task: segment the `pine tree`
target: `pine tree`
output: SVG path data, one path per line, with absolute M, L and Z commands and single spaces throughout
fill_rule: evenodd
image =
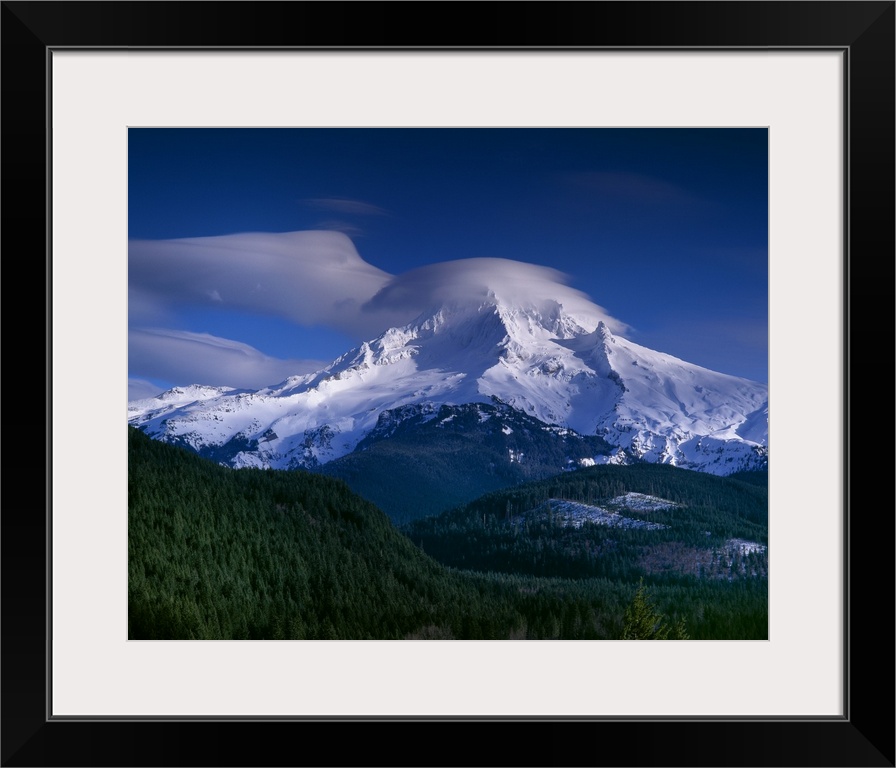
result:
M 670 628 L 666 622 L 665 617 L 657 611 L 645 586 L 642 579 L 632 601 L 625 611 L 624 618 L 624 626 L 621 639 L 628 640 L 664 640 L 669 639 L 684 640 L 689 638 L 683 618 L 679 620 L 674 627 Z
M 670 639 L 677 640 L 687 640 L 691 638 L 687 630 L 685 620 L 680 618 L 673 629 Z

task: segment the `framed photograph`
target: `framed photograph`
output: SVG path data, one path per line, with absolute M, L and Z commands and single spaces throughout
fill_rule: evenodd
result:
M 590 3 L 558 4 L 50 3 L 3 3 L 4 215 L 8 254 L 44 229 L 34 280 L 46 286 L 46 345 L 36 367 L 46 374 L 46 514 L 27 515 L 8 503 L 4 520 L 3 765 L 278 764 L 299 740 L 308 746 L 296 764 L 469 763 L 464 739 L 450 739 L 435 755 L 398 757 L 381 739 L 345 739 L 363 724 L 420 728 L 499 727 L 474 763 L 665 765 L 894 765 L 893 659 L 878 652 L 881 612 L 867 613 L 867 593 L 889 613 L 893 592 L 892 515 L 868 516 L 879 503 L 858 498 L 878 478 L 877 453 L 862 438 L 869 382 L 851 363 L 874 356 L 860 340 L 892 333 L 894 225 L 894 3 Z M 639 315 L 641 350 L 668 350 L 707 368 L 768 382 L 768 596 L 765 635 L 746 628 L 699 642 L 641 644 L 612 639 L 568 641 L 575 625 L 525 629 L 533 643 L 456 641 L 457 628 L 431 625 L 358 642 L 328 639 L 325 626 L 273 628 L 267 643 L 248 624 L 241 640 L 160 640 L 152 569 L 144 572 L 148 623 L 129 636 L 129 483 L 123 421 L 125 371 L 154 387 L 185 384 L 186 368 L 235 372 L 234 353 L 270 379 L 208 381 L 256 394 L 277 381 L 300 387 L 320 369 L 341 383 L 350 373 L 309 363 L 337 358 L 330 348 L 370 327 L 403 327 L 424 308 L 463 314 L 459 297 L 483 291 L 495 312 L 553 323 L 550 363 L 578 365 L 587 357 L 557 326 L 599 311 L 605 344 L 626 336 L 628 318 L 594 287 L 558 278 L 600 273 L 558 257 L 526 257 L 524 239 L 544 250 L 527 224 L 538 205 L 549 207 L 555 242 L 598 242 L 655 275 L 668 270 L 665 293 L 636 285 L 637 270 L 609 274 L 637 301 L 671 305 L 649 345 L 650 313 Z M 430 254 L 416 262 L 364 261 L 364 229 L 393 226 L 394 205 L 339 185 L 289 189 L 288 161 L 306 173 L 368 179 L 374 168 L 395 195 L 415 172 L 431 179 L 431 212 L 418 208 L 406 233 Z M 322 457 L 337 441 L 311 424 L 293 441 L 273 423 L 220 459 L 238 467 Z M 340 280 L 309 259 L 292 286 L 276 264 L 264 273 L 272 287 L 249 284 L 291 236 L 291 249 L 324 231 Z M 715 345 L 731 315 L 720 296 L 738 297 L 768 335 L 765 359 Z M 673 223 L 702 232 L 727 230 L 748 245 L 705 261 L 703 273 L 668 268 L 699 249 Z M 643 219 L 605 221 L 602 236 L 569 210 L 574 200 L 598 196 L 609 216 L 624 193 L 642 201 Z M 757 237 L 738 221 L 760 222 L 767 235 L 767 295 L 733 267 Z M 282 325 L 258 324 L 253 341 L 244 317 L 211 320 L 196 307 L 216 304 L 225 291 L 251 312 L 274 308 Z M 528 199 L 514 174 L 527 160 L 537 167 L 573 192 Z M 389 40 L 399 18 L 451 11 L 429 40 Z M 270 352 L 286 317 L 322 345 L 296 354 Z M 547 421 L 530 389 L 503 388 L 500 402 L 477 405 L 480 423 L 510 397 Z M 459 248 L 463 240 L 489 244 L 485 258 L 458 263 L 437 248 Z M 719 332 L 700 338 L 686 320 L 698 301 Z M 128 417 L 149 431 L 179 415 L 136 409 Z M 647 172 L 648 136 L 665 164 L 665 186 Z M 627 510 L 633 524 L 660 525 L 671 512 Z M 529 305 L 533 285 L 574 314 Z M 248 185 L 251 177 L 285 181 L 264 200 Z M 182 248 L 201 249 L 208 267 L 190 267 Z M 587 161 L 598 136 L 612 163 Z M 644 237 L 669 238 L 663 263 Z M 201 210 L 219 231 L 190 229 Z M 281 364 L 308 365 L 293 382 Z M 433 379 L 415 385 L 441 391 L 451 384 Z M 313 134 L 316 151 L 289 142 Z M 567 516 L 596 508 L 584 497 Z M 506 520 L 525 522 L 508 499 Z M 370 405 L 394 414 L 395 398 Z M 590 446 L 583 460 L 612 454 Z M 446 189 L 466 205 L 444 205 Z M 8 434 L 40 434 L 31 423 Z M 206 285 L 210 271 L 231 281 Z M 446 410 L 439 424 L 465 417 Z M 439 541 L 418 530 L 424 548 Z M 184 607 L 164 619 L 176 627 Z M 699 189 L 700 217 L 689 212 Z

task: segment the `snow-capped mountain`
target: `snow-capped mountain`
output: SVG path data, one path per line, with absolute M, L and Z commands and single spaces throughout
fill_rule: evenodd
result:
M 628 341 L 586 312 L 566 310 L 558 301 L 511 302 L 490 292 L 482 299 L 447 302 L 423 314 L 407 326 L 392 329 L 350 351 L 317 373 L 294 377 L 257 391 L 195 386 L 171 390 L 157 397 L 128 403 L 128 422 L 158 439 L 182 444 L 228 465 L 280 468 L 313 467 L 351 453 L 367 437 L 406 418 L 437 414 L 440 406 L 500 402 L 543 423 L 602 438 L 613 448 L 580 463 L 623 463 L 635 460 L 666 463 L 721 475 L 766 467 L 768 443 L 768 392 L 764 384 L 714 372 Z

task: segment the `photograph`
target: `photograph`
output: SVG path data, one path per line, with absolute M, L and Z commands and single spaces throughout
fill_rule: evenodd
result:
M 766 640 L 768 636 L 769 543 L 768 238 L 768 130 L 763 128 L 128 128 L 128 637 L 132 640 Z

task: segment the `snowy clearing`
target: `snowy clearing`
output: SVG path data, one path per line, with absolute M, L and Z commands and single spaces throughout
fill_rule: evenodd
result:
M 566 527 L 581 528 L 585 522 L 612 527 L 631 529 L 658 530 L 669 527 L 662 524 L 630 518 L 602 507 L 561 499 L 550 499 L 522 516 L 518 516 L 513 519 L 514 524 L 524 523 L 527 518 L 550 519 L 558 525 Z
M 681 505 L 671 501 L 650 495 L 632 492 L 617 497 L 606 503 L 612 508 L 621 508 L 639 512 L 649 512 L 666 510 L 680 507 Z

